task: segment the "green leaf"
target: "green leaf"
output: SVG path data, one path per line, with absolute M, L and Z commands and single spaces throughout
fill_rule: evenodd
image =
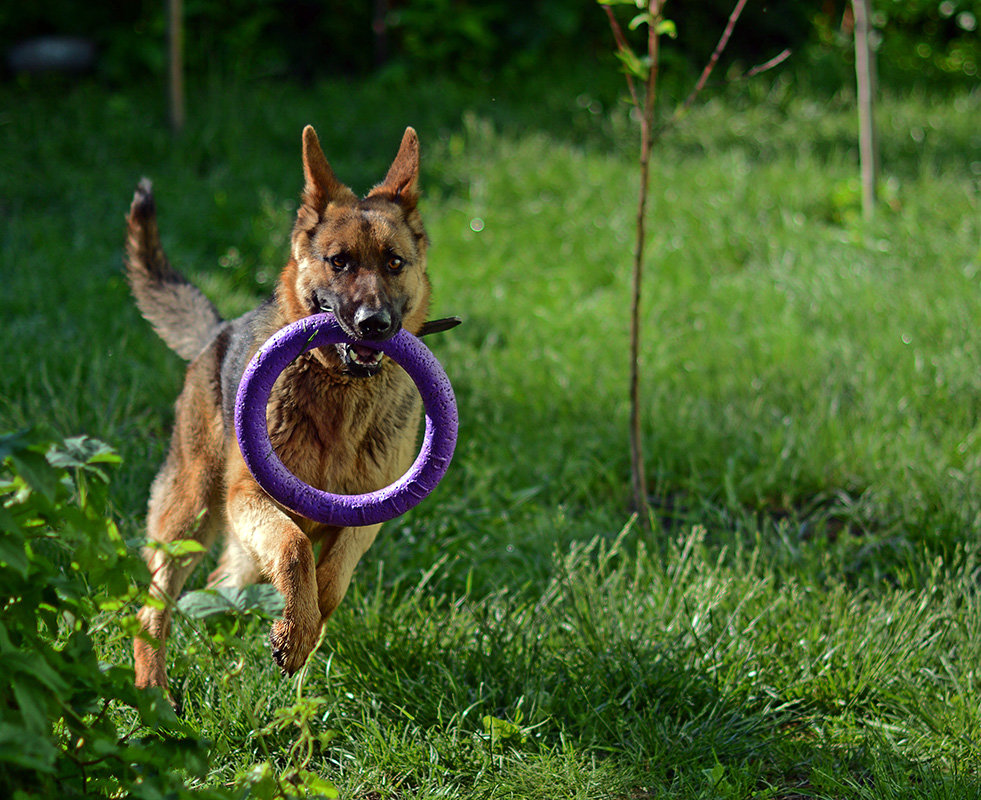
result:
M 7 532 L 12 533 L 17 532 L 18 536 L 23 527 L 22 523 L 18 519 L 16 515 L 9 509 L 0 502 L 0 532 Z
M 302 769 L 294 773 L 290 778 L 295 779 L 296 784 L 304 790 L 302 796 L 312 798 L 326 798 L 330 800 L 338 797 L 338 792 L 335 786 L 331 782 L 308 770 Z
M 182 558 L 194 554 L 205 553 L 207 550 L 204 545 L 193 539 L 181 539 L 171 542 L 167 542 L 151 541 L 146 544 L 148 548 L 161 551 L 171 558 Z
M 122 459 L 110 446 L 98 440 L 82 435 L 65 440 L 61 446 L 52 446 L 47 455 L 47 459 L 52 466 L 67 469 L 85 467 L 92 464 L 119 463 Z
M 283 598 L 273 586 L 266 584 L 248 586 L 241 589 L 229 587 L 221 587 L 217 589 L 206 589 L 187 593 L 178 602 L 178 608 L 186 615 L 192 618 L 206 618 L 221 614 L 245 614 L 256 613 L 260 615 L 276 616 L 280 614 L 284 606 Z
M 0 435 L 0 463 L 13 454 L 27 449 L 30 443 L 30 431 L 27 429 L 16 432 Z
M 5 721 L 0 723 L 0 763 L 13 764 L 22 768 L 39 772 L 49 773 L 54 771 L 54 764 L 59 752 L 46 738 L 35 735 L 23 727 Z
M 650 60 L 648 56 L 638 57 L 631 49 L 622 49 L 617 51 L 616 55 L 623 65 L 626 72 L 632 75 L 642 81 L 646 81 L 650 72 Z
M 50 500 L 54 499 L 59 487 L 60 475 L 47 461 L 44 455 L 29 448 L 25 448 L 11 454 L 11 460 L 17 473 L 21 476 L 30 488 Z
M 133 683 L 132 670 L 128 670 L 126 689 L 127 693 L 131 692 L 130 701 L 135 700 L 140 713 L 140 717 L 144 724 L 159 728 L 171 730 L 179 730 L 185 723 L 178 718 L 175 711 L 163 690 L 158 687 L 137 690 Z
M 216 590 L 206 589 L 186 593 L 177 603 L 178 609 L 187 616 L 198 620 L 219 614 L 226 614 L 237 610 L 235 604 Z
M 645 12 L 634 16 L 628 24 L 628 28 L 631 30 L 635 30 L 644 24 L 650 24 L 652 18 L 649 12 Z
M 492 743 L 498 743 L 511 740 L 519 742 L 524 742 L 527 738 L 521 726 L 511 721 L 487 715 L 482 718 L 482 724 Z
M 242 788 L 246 788 L 249 792 L 248 796 L 257 800 L 272 800 L 279 792 L 279 787 L 272 766 L 267 762 L 262 762 L 255 765 L 246 772 L 239 773 L 236 778 L 236 785 Z
M 281 593 L 273 586 L 269 584 L 257 584 L 246 587 L 243 591 L 243 601 L 249 611 L 262 613 L 268 616 L 280 616 L 285 606 L 285 602 Z
M 677 28 L 675 23 L 672 20 L 662 19 L 656 27 L 656 33 L 660 35 L 665 35 L 673 39 L 677 38 Z
M 62 676 L 47 662 L 46 657 L 60 661 L 62 657 L 62 653 L 55 653 L 50 649 L 43 653 L 12 652 L 5 655 L 3 663 L 3 670 L 5 675 L 9 680 L 15 673 L 27 676 L 42 684 L 45 692 L 63 693 L 68 690 L 68 685 Z M 70 668 L 67 664 L 63 669 L 63 674 L 70 672 Z M 9 641 L 5 634 L 5 640 Z
M 0 567 L 6 567 L 14 570 L 19 573 L 22 578 L 26 578 L 30 569 L 30 563 L 27 556 L 23 539 L 7 535 L 0 534 Z M 0 523 L 5 522 L 0 514 Z
M 47 726 L 47 718 L 44 701 L 38 697 L 42 690 L 38 687 L 28 687 L 22 681 L 14 680 L 10 687 L 24 723 L 27 729 L 34 734 L 43 734 Z M 48 692 L 44 692 L 45 697 Z

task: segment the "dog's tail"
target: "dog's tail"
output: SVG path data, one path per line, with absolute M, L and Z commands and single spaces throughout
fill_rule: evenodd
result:
M 213 337 L 222 320 L 216 308 L 203 293 L 170 266 L 161 245 L 151 182 L 144 177 L 137 186 L 127 220 L 126 265 L 129 282 L 139 310 L 169 347 L 186 360 L 194 359 Z

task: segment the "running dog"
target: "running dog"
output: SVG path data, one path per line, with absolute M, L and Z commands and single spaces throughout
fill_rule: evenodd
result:
M 273 659 L 287 676 L 297 671 L 314 648 L 322 626 L 343 599 L 357 563 L 376 538 L 380 525 L 341 528 L 312 522 L 279 505 L 258 486 L 243 461 L 234 433 L 233 402 L 243 371 L 258 348 L 277 330 L 311 314 L 330 310 L 353 343 L 316 348 L 300 356 L 279 376 L 266 409 L 272 446 L 286 466 L 305 483 L 330 492 L 353 494 L 381 489 L 406 472 L 415 454 L 422 404 L 411 378 L 387 357 L 357 342 L 387 340 L 401 328 L 418 335 L 451 327 L 458 319 L 425 324 L 431 293 L 425 264 L 428 241 L 418 209 L 419 142 L 413 128 L 406 129 L 401 146 L 383 181 L 361 199 L 334 176 L 312 126 L 302 133 L 303 191 L 291 239 L 291 253 L 271 298 L 236 320 L 222 320 L 212 302 L 170 265 L 162 249 L 151 185 L 145 178 L 137 188 L 127 220 L 126 268 L 139 310 L 165 342 L 189 363 L 167 457 L 151 487 L 147 518 L 148 540 L 165 544 L 191 538 L 209 549 L 223 533 L 225 546 L 207 585 L 237 587 L 268 580 L 282 593 L 286 607 L 270 632 Z M 147 548 L 145 556 L 152 575 L 151 601 L 138 614 L 144 632 L 134 642 L 136 685 L 167 688 L 165 649 L 173 603 L 202 554 L 171 559 L 159 548 Z

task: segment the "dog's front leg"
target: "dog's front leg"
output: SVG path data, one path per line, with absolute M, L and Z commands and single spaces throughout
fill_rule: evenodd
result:
M 292 675 L 301 667 L 315 646 L 323 619 L 319 610 L 315 560 L 311 542 L 296 524 L 247 476 L 231 484 L 228 493 L 227 513 L 231 531 L 256 561 L 264 574 L 285 598 L 283 617 L 274 623 L 270 636 L 273 658 L 285 674 Z
M 316 572 L 319 596 L 320 612 L 324 621 L 335 611 L 346 594 L 356 567 L 362 557 L 374 541 L 381 527 L 380 523 L 372 526 L 347 528 L 336 530 L 324 537 L 321 543 L 321 550 Z

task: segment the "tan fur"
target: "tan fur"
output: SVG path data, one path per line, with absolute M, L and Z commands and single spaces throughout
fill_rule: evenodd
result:
M 209 547 L 223 534 L 225 547 L 208 585 L 240 587 L 258 581 L 270 581 L 285 597 L 285 610 L 270 634 L 275 662 L 289 675 L 300 669 L 316 642 L 321 627 L 344 597 L 357 564 L 381 527 L 338 528 L 310 522 L 278 505 L 254 481 L 241 458 L 228 415 L 228 393 L 236 387 L 245 362 L 273 332 L 329 304 L 344 328 L 355 338 L 374 338 L 364 331 L 391 318 L 390 336 L 401 326 L 416 334 L 423 328 L 429 304 L 425 232 L 416 206 L 419 150 L 415 131 L 407 129 L 398 153 L 384 180 L 362 199 L 338 181 L 325 158 L 313 127 L 303 130 L 304 189 L 291 240 L 291 257 L 281 273 L 273 299 L 248 316 L 226 323 L 202 294 L 169 266 L 160 245 L 153 199 L 148 181 L 139 186 L 128 219 L 127 268 L 139 308 L 168 343 L 190 361 L 183 390 L 178 399 L 170 452 L 152 487 L 147 518 L 148 538 L 162 543 L 192 538 Z M 404 371 L 385 357 L 376 373 L 361 377 L 339 348 L 325 347 L 302 355 L 283 372 L 274 387 L 266 413 L 271 441 L 279 457 L 302 481 L 331 492 L 361 493 L 383 488 L 406 471 L 414 454 L 422 407 L 415 388 Z M 145 554 L 153 575 L 151 590 L 164 607 L 145 606 L 138 615 L 147 635 L 134 642 L 137 685 L 166 687 L 165 647 L 172 605 L 201 556 L 173 560 L 150 548 Z

